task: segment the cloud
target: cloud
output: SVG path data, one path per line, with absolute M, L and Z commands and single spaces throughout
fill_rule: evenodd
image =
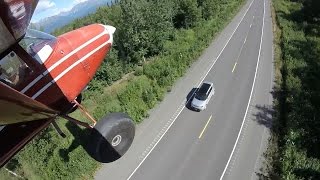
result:
M 73 4 L 75 5 L 80 3 L 88 1 L 89 0 L 74 0 Z
M 53 1 L 49 0 L 43 0 L 39 1 L 39 2 L 35 11 L 37 11 L 34 13 L 40 13 L 45 11 L 49 9 L 50 8 L 56 7 L 56 5 Z

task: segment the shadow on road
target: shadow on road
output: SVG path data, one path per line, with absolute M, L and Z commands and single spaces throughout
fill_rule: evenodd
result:
M 273 128 L 272 127 L 272 119 L 274 115 L 274 111 L 272 106 L 270 105 L 256 105 L 255 107 L 258 112 L 254 114 L 255 118 L 255 121 L 262 125 L 263 125 L 269 129 Z

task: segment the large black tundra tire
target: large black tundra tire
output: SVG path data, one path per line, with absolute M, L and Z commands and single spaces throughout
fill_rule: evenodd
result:
M 106 163 L 115 161 L 124 155 L 127 151 L 131 145 L 133 141 L 135 133 L 135 127 L 133 122 L 129 116 L 123 113 L 112 113 L 107 116 L 99 121 L 92 130 L 90 141 L 88 142 L 88 146 L 89 154 L 95 159 L 100 162 Z

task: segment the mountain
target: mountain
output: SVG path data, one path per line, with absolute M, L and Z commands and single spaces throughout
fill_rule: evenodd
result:
M 90 0 L 80 3 L 75 6 L 69 11 L 65 12 L 61 12 L 60 14 L 53 16 L 45 18 L 36 23 L 32 23 L 31 27 L 32 26 L 38 29 L 43 28 L 44 32 L 50 33 L 54 31 L 55 29 L 63 26 L 66 25 L 74 20 L 85 16 L 96 11 L 98 7 L 106 5 L 112 1 L 113 0 Z

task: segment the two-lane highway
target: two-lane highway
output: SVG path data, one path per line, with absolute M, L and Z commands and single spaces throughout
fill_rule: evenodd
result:
M 104 165 L 97 175 L 96 179 L 158 180 L 168 179 L 177 180 L 191 180 L 240 179 L 255 179 L 254 172 L 259 165 L 258 160 L 263 151 L 265 127 L 259 125 L 253 117 L 253 112 L 257 113 L 255 106 L 258 101 L 260 106 L 270 103 L 269 98 L 272 86 L 272 40 L 270 9 L 270 0 L 249 0 L 245 6 L 233 20 L 210 46 L 182 79 L 178 81 L 172 91 L 157 108 L 151 112 L 150 118 L 143 122 L 139 127 L 134 143 L 125 156 L 114 163 Z M 214 82 L 216 93 L 211 99 L 205 111 L 195 112 L 185 107 L 185 99 L 190 91 L 204 81 Z
M 262 0 L 254 0 L 251 5 L 240 24 L 213 66 L 203 80 L 213 82 L 216 89 L 216 93 L 208 105 L 207 109 L 202 112 L 195 112 L 188 109 L 184 109 L 170 129 L 136 171 L 130 177 L 130 179 L 154 179 L 152 180 L 175 179 L 191 180 L 200 179 L 220 179 L 225 173 L 225 168 L 228 162 L 239 133 L 243 123 L 244 116 L 246 115 L 248 103 L 251 98 L 251 93 L 259 59 L 260 59 L 265 13 L 265 2 Z M 206 73 L 207 69 L 203 69 L 202 73 Z

